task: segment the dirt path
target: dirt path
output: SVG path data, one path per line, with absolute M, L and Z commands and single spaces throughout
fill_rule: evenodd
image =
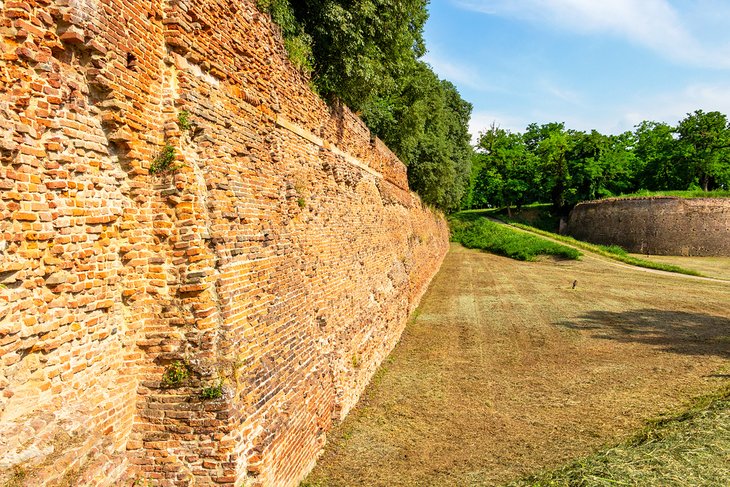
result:
M 629 254 L 640 259 L 680 266 L 690 270 L 700 272 L 704 276 L 695 276 L 686 274 L 672 273 L 666 271 L 641 267 L 621 262 L 617 260 L 588 251 L 567 242 L 561 241 L 536 232 L 510 225 L 512 230 L 524 233 L 532 234 L 549 241 L 579 250 L 583 255 L 582 260 L 598 260 L 617 267 L 621 267 L 641 272 L 665 274 L 669 273 L 681 278 L 695 280 L 730 281 L 730 257 L 692 257 L 670 256 L 652 256 L 640 254 Z M 487 217 L 490 221 L 502 225 L 509 225 L 503 221 L 495 218 Z
M 632 256 L 643 259 L 673 265 L 677 265 L 686 268 L 698 271 L 707 276 L 730 281 L 730 257 L 693 257 L 671 256 L 658 256 L 638 254 L 631 254 Z
M 673 275 L 643 273 L 596 260 L 525 263 L 453 246 L 403 339 L 374 380 L 359 405 L 339 428 L 330 434 L 330 444 L 306 485 L 351 486 L 496 485 L 540 469 L 557 465 L 631 433 L 647 419 L 684 403 L 687 399 L 720 386 L 730 375 L 730 287 L 727 283 L 686 280 Z

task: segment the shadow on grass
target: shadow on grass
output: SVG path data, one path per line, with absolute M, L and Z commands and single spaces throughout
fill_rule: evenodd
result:
M 584 314 L 575 320 L 560 322 L 556 325 L 576 330 L 590 331 L 594 338 L 613 340 L 626 343 L 641 343 L 657 347 L 669 352 L 688 355 L 714 355 L 730 359 L 730 319 L 707 314 L 653 309 L 641 309 L 623 312 L 593 311 Z

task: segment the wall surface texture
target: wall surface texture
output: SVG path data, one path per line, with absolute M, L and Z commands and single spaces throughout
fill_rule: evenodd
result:
M 700 256 L 730 256 L 730 199 L 721 198 L 688 199 L 668 197 L 616 199 L 580 203 L 571 211 L 566 232 L 576 238 L 599 244 L 610 245 L 616 244 L 631 252 L 659 255 Z
M 446 223 L 409 192 L 405 168 L 348 109 L 328 106 L 309 90 L 307 80 L 289 65 L 275 27 L 249 0 L 0 0 L 0 435 L 0 485 L 256 485 L 293 486 L 313 466 L 333 421 L 348 413 L 377 367 L 394 345 L 448 248 Z M 175 159 L 167 171 L 149 170 L 165 151 Z M 202 398 L 202 393 L 222 386 L 222 398 Z M 177 383 L 169 373 L 175 364 L 181 373 Z

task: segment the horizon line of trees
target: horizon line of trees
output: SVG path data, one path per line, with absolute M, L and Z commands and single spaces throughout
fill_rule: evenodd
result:
M 473 158 L 469 191 L 462 205 L 463 209 L 474 208 L 522 206 L 531 203 L 552 203 L 556 209 L 564 210 L 582 201 L 644 191 L 681 190 L 730 190 L 730 125 L 726 115 L 716 111 L 708 112 L 696 110 L 673 126 L 661 122 L 643 121 L 634 130 L 615 135 L 604 135 L 595 130 L 588 132 L 566 129 L 564 123 L 530 124 L 523 133 L 514 133 L 494 125 L 480 133 Z

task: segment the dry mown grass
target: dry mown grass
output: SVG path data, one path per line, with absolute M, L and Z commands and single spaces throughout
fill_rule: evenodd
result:
M 717 393 L 701 399 L 677 416 L 654 421 L 629 440 L 576 461 L 560 469 L 528 477 L 511 483 L 510 487 L 532 486 L 536 487 L 566 485 L 578 487 L 623 485 L 630 486 L 730 486 L 730 386 Z
M 651 418 L 680 408 L 691 398 L 725 386 L 730 368 L 730 285 L 678 275 L 654 274 L 616 266 L 600 260 L 519 262 L 454 245 L 444 264 L 399 344 L 350 416 L 331 435 L 326 451 L 305 486 L 403 486 L 500 485 L 545 469 L 552 469 L 628 439 Z

